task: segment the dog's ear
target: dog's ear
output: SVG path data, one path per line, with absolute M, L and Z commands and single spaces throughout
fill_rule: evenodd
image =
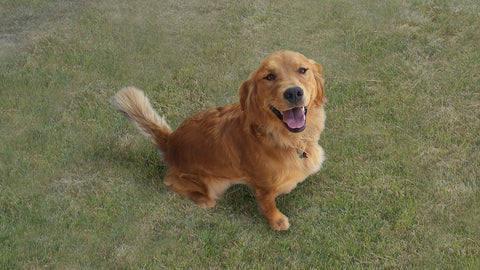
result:
M 251 105 L 251 100 L 255 94 L 256 90 L 256 87 L 254 81 L 251 76 L 248 79 L 243 82 L 239 89 L 239 94 L 240 104 L 243 111 L 246 111 L 252 104 Z
M 326 98 L 324 90 L 324 81 L 322 77 L 322 69 L 321 65 L 312 60 L 310 60 L 313 65 L 314 66 L 313 71 L 317 86 L 317 95 L 315 99 L 315 102 L 320 105 L 321 105 L 326 102 Z

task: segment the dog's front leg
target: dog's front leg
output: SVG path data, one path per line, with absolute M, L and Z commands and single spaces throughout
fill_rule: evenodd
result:
M 258 204 L 261 211 L 266 217 L 271 227 L 275 230 L 287 230 L 290 225 L 287 217 L 280 212 L 276 206 L 275 202 L 275 198 L 277 194 L 270 192 L 257 188 L 253 189 Z

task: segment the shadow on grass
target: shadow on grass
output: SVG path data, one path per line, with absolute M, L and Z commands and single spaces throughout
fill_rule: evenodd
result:
M 251 191 L 247 185 L 239 184 L 234 185 L 228 189 L 218 203 L 219 204 L 225 207 L 234 209 L 232 211 L 245 212 L 258 211 L 257 205 L 254 197 Z
M 155 149 L 147 150 L 142 149 L 134 150 L 128 147 L 120 147 L 116 146 L 114 141 L 98 145 L 89 151 L 83 153 L 85 160 L 89 160 L 93 163 L 98 163 L 101 168 L 98 169 L 109 171 L 114 175 L 123 174 L 122 178 L 126 176 L 130 177 L 133 175 L 134 181 L 147 187 L 154 187 L 157 192 L 162 193 L 167 191 L 163 184 L 163 179 L 168 169 L 167 165 L 160 157 L 158 153 Z
M 215 207 L 215 211 L 222 211 L 225 216 L 233 216 L 236 218 L 241 219 L 245 221 L 250 224 L 263 224 L 264 218 L 258 207 L 254 196 L 250 190 L 247 185 L 240 184 L 236 184 L 231 187 L 226 191 L 221 199 L 217 203 Z

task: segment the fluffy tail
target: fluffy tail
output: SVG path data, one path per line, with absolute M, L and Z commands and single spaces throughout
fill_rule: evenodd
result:
M 155 145 L 162 151 L 165 152 L 168 139 L 168 136 L 173 132 L 163 117 L 159 116 L 152 107 L 148 99 L 145 95 L 144 92 L 133 87 L 127 87 L 120 90 L 114 97 L 112 101 L 112 105 L 115 109 L 124 114 L 125 117 L 135 124 L 139 131 L 144 135 L 150 138 Z

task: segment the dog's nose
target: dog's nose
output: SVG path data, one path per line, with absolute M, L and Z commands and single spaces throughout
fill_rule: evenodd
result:
M 295 103 L 299 101 L 303 98 L 304 93 L 302 88 L 298 87 L 291 87 L 287 89 L 286 90 L 284 93 L 284 98 L 291 103 Z

